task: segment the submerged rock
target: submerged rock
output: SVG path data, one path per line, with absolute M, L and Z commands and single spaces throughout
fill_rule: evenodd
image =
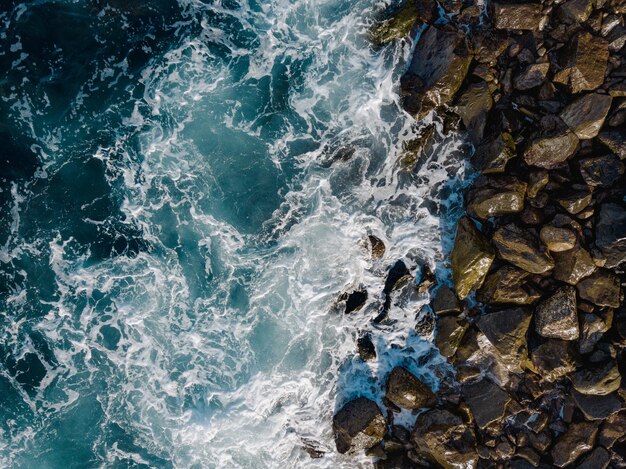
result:
M 556 467 L 564 467 L 574 462 L 579 457 L 593 448 L 598 430 L 598 426 L 596 423 L 584 422 L 571 424 L 567 432 L 560 437 L 557 441 L 551 452 L 554 463 Z
M 386 429 L 386 422 L 383 416 L 375 402 L 364 397 L 360 397 L 349 402 L 340 410 L 335 415 L 333 419 L 333 429 L 336 446 L 339 453 L 345 453 L 351 450 L 356 450 L 369 448 L 381 442 L 384 436 Z
M 520 212 L 524 207 L 524 199 L 526 192 L 527 184 L 512 177 L 491 177 L 483 176 L 476 180 L 472 189 L 468 192 L 467 201 L 467 211 L 469 215 L 484 220 L 496 216 L 501 216 L 507 214 Z
M 491 423 L 503 417 L 506 404 L 510 401 L 510 396 L 498 386 L 486 378 L 482 378 L 476 382 L 463 384 L 462 391 L 464 398 L 471 410 L 475 420 L 480 428 L 484 428 Z
M 387 381 L 386 398 L 394 404 L 400 407 L 408 409 L 417 409 L 434 405 L 436 401 L 436 397 L 429 387 L 418 379 L 411 373 L 403 367 L 395 367 L 391 372 Z
M 566 130 L 551 136 L 541 137 L 533 140 L 524 153 L 524 158 L 527 164 L 547 169 L 554 169 L 572 156 L 578 147 L 579 139 L 572 131 Z
M 527 231 L 513 224 L 508 224 L 498 229 L 493 236 L 493 242 L 500 257 L 508 261 L 512 264 L 528 272 L 539 274 L 552 270 L 554 266 L 554 262 L 549 253 L 543 250 L 536 239 Z
M 621 376 L 615 362 L 609 362 L 601 366 L 596 366 L 589 368 L 582 369 L 570 375 L 570 379 L 574 388 L 582 394 L 603 396 L 614 392 L 620 387 L 621 381 Z
M 456 291 L 459 298 L 464 299 L 473 290 L 481 286 L 490 267 L 495 257 L 493 249 L 489 243 L 477 229 L 472 221 L 468 217 L 463 217 L 458 224 L 454 247 L 451 256 L 451 264 L 453 277 Z
M 563 121 L 576 135 L 581 140 L 594 138 L 599 132 L 611 106 L 612 98 L 608 95 L 596 93 L 589 93 L 578 98 L 568 104 L 561 113 L 560 116 Z
M 586 90 L 595 90 L 603 84 L 609 56 L 608 44 L 604 39 L 592 36 L 589 32 L 582 32 L 574 35 L 567 48 L 564 62 L 562 70 L 555 74 L 554 81 L 568 85 L 572 93 L 577 93 Z
M 517 304 L 524 305 L 533 303 L 541 297 L 540 293 L 530 286 L 525 285 L 525 279 L 529 276 L 528 272 L 522 270 L 512 266 L 504 266 L 494 272 L 489 274 L 482 286 L 477 293 L 477 299 L 482 302 L 493 304 Z
M 600 306 L 616 308 L 620 306 L 621 288 L 619 278 L 609 271 L 605 269 L 601 269 L 591 275 L 578 283 L 577 287 L 580 298 Z
M 537 333 L 544 337 L 566 340 L 574 340 L 579 338 L 579 326 L 577 313 L 576 296 L 576 290 L 570 286 L 566 286 L 561 288 L 553 295 L 539 304 L 535 312 L 535 326 Z
M 615 203 L 606 203 L 601 205 L 595 226 L 595 241 L 597 246 L 606 258 L 606 267 L 611 268 L 616 267 L 626 261 L 626 211 L 622 206 Z

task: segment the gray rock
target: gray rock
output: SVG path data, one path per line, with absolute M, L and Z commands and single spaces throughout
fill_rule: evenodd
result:
M 584 368 L 571 374 L 570 379 L 574 388 L 582 394 L 589 395 L 596 395 L 603 396 L 614 392 L 620 387 L 621 381 L 621 377 L 617 365 L 613 362 L 608 362 L 601 366 L 595 366 L 592 368 Z
M 528 231 L 524 230 L 513 224 L 508 224 L 498 229 L 493 236 L 493 242 L 500 257 L 506 260 L 512 264 L 528 272 L 538 274 L 548 272 L 554 268 L 554 261 L 548 252 L 542 249 L 537 239 L 532 236 Z
M 606 449 L 602 447 L 597 447 L 578 464 L 577 469 L 605 469 L 609 464 L 611 457 L 610 453 Z
M 519 90 L 528 90 L 536 87 L 540 85 L 544 82 L 548 72 L 550 64 L 546 62 L 544 63 L 536 63 L 528 66 L 518 75 L 514 79 L 514 87 Z
M 583 422 L 581 423 L 575 423 L 571 424 L 566 433 L 561 436 L 557 441 L 551 452 L 555 467 L 564 467 L 574 462 L 579 457 L 592 449 L 595 442 L 598 431 L 598 427 L 597 423 Z
M 482 378 L 474 383 L 464 383 L 462 386 L 462 393 L 464 398 L 471 410 L 475 420 L 480 428 L 484 428 L 492 422 L 503 417 L 506 405 L 510 400 L 510 396 L 498 386 L 486 378 Z
M 626 210 L 620 205 L 613 203 L 606 203 L 601 205 L 595 226 L 595 230 L 596 245 L 606 259 L 605 267 L 612 268 L 618 266 L 626 260 Z
M 579 97 L 568 103 L 560 115 L 561 118 L 576 135 L 581 140 L 594 138 L 599 132 L 604 122 L 610 108 L 612 100 L 611 96 L 597 93 L 590 93 Z
M 535 312 L 535 326 L 537 333 L 544 337 L 566 340 L 576 340 L 579 336 L 579 329 L 576 300 L 576 290 L 570 286 L 566 286 L 561 288 L 553 295 L 539 304 Z
M 541 137 L 533 140 L 524 153 L 524 159 L 527 164 L 547 169 L 554 169 L 560 165 L 573 155 L 578 146 L 579 140 L 577 136 L 570 130 L 566 130 L 551 136 Z
M 541 4 L 537 3 L 503 4 L 495 2 L 493 14 L 494 26 L 498 29 L 521 30 L 538 30 L 540 26 L 541 16 Z
M 488 174 L 503 173 L 508 162 L 512 158 L 516 156 L 516 150 L 515 143 L 512 137 L 509 133 L 501 133 L 478 146 L 476 150 L 475 159 L 475 166 L 484 174 Z
M 515 308 L 483 314 L 476 323 L 479 329 L 496 349 L 509 370 L 520 372 L 525 365 L 528 357 L 526 335 L 532 317 L 532 313 L 527 308 Z
M 458 313 L 461 311 L 461 306 L 454 292 L 446 285 L 440 285 L 435 294 L 432 304 L 433 311 L 437 314 Z
M 605 269 L 601 269 L 579 282 L 577 287 L 580 298 L 600 306 L 615 308 L 620 307 L 621 288 L 619 278 L 615 276 L 612 272 Z
M 454 316 L 447 315 L 443 316 L 438 316 L 436 320 L 436 330 L 435 345 L 443 356 L 447 358 L 453 356 L 457 349 L 469 325 L 465 320 Z
M 487 115 L 493 104 L 493 102 L 489 88 L 486 82 L 482 81 L 478 83 L 470 84 L 464 92 L 459 96 L 455 107 L 455 111 L 461 118 L 473 142 L 477 143 L 481 141 L 484 131 Z
M 451 256 L 451 266 L 456 292 L 460 299 L 464 299 L 473 290 L 481 286 L 488 271 L 495 257 L 494 251 L 489 243 L 477 229 L 472 221 L 469 218 L 465 217 L 458 222 L 454 247 Z
M 340 410 L 336 413 L 333 419 L 333 429 L 336 446 L 339 453 L 345 453 L 351 450 L 356 450 L 369 448 L 381 442 L 384 436 L 386 429 L 386 422 L 376 403 L 371 400 L 364 397 L 360 397 L 349 402 Z
M 612 324 L 614 314 L 612 308 L 597 314 L 585 313 L 580 316 L 581 337 L 578 344 L 580 353 L 584 354 L 592 352 L 596 344 L 610 328 Z
M 434 405 L 436 401 L 436 397 L 429 387 L 418 379 L 411 373 L 403 367 L 395 367 L 391 372 L 387 381 L 386 398 L 394 404 L 400 407 L 408 409 L 417 409 Z

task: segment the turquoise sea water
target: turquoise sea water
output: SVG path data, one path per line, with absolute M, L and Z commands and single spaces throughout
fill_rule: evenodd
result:
M 405 40 L 378 50 L 367 42 L 367 27 L 386 4 L 363 0 L 226 1 L 187 0 L 3 0 L 0 11 L 0 467 L 55 468 L 355 467 L 359 458 L 335 455 L 330 424 L 334 409 L 356 393 L 381 399 L 380 380 L 393 364 L 403 363 L 434 384 L 448 371 L 428 341 L 413 332 L 417 312 L 428 299 L 397 293 L 386 325 L 371 325 L 381 303 L 386 270 L 400 258 L 413 270 L 418 263 L 436 265 L 449 238 L 451 211 L 438 212 L 441 198 L 452 208 L 463 171 L 456 139 L 440 140 L 412 171 L 401 170 L 399 149 L 420 127 L 400 110 L 396 87 L 412 45 Z M 347 317 L 332 309 L 338 294 L 363 284 L 369 290 L 368 305 L 358 313 Z M 379 361 L 366 365 L 354 356 L 357 332 L 370 330 L 379 349 Z M 372 262 L 362 242 L 371 232 L 385 241 L 389 249 L 381 262 Z M 324 457 L 313 460 L 304 448 L 312 448 Z

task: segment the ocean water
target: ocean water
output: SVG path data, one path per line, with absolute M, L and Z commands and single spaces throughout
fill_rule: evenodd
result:
M 402 167 L 402 149 L 428 122 L 416 122 L 399 107 L 398 84 L 413 44 L 406 40 L 377 49 L 368 42 L 367 29 L 387 4 L 370 0 L 32 0 L 2 0 L 0 8 L 0 467 L 15 468 L 84 468 L 369 467 L 368 458 L 335 454 L 331 426 L 333 412 L 354 395 L 367 395 L 382 403 L 382 381 L 393 365 L 404 364 L 435 387 L 451 373 L 427 337 L 416 334 L 414 326 L 427 297 L 402 289 L 394 293 L 388 321 L 372 324 L 382 303 L 386 271 L 400 258 L 413 270 L 428 264 L 443 281 L 449 277 L 441 256 L 449 249 L 454 220 L 460 213 L 458 194 L 465 175 L 462 141 L 454 135 L 441 136 L 442 123 L 436 119 L 437 141 L 412 170 Z M 340 293 L 363 285 L 370 292 L 363 310 L 346 316 L 333 305 Z M 369 330 L 379 351 L 377 361 L 366 364 L 356 357 L 356 335 Z M 370 233 L 382 238 L 388 247 L 383 260 L 372 261 L 363 242 Z M 410 414 L 397 417 L 410 424 Z

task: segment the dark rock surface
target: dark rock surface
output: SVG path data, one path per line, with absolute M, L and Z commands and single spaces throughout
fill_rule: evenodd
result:
M 548 252 L 541 247 L 539 242 L 527 231 L 514 224 L 509 224 L 499 228 L 493 235 L 493 243 L 500 257 L 514 265 L 528 272 L 539 274 L 552 270 L 554 267 L 554 261 Z
M 386 421 L 375 402 L 364 397 L 360 397 L 349 402 L 341 409 L 336 413 L 333 419 L 333 429 L 337 451 L 341 453 L 345 453 L 351 450 L 355 450 L 369 448 L 381 442 L 384 436 L 386 429 Z
M 498 386 L 491 381 L 485 378 L 481 378 L 480 380 L 470 383 L 463 384 L 462 389 L 463 396 L 469 407 L 476 422 L 481 429 L 504 416 L 505 408 L 511 397 Z
M 481 286 L 488 271 L 495 257 L 495 254 L 491 246 L 469 218 L 465 217 L 460 220 L 457 226 L 457 230 L 454 247 L 451 257 L 451 266 L 456 292 L 460 299 L 464 299 L 473 290 Z
M 390 374 L 387 382 L 386 393 L 386 398 L 394 404 L 400 407 L 410 409 L 417 409 L 432 406 L 436 401 L 435 395 L 427 385 L 423 383 L 411 373 L 403 367 L 395 367 Z
M 535 311 L 535 327 L 538 334 L 544 337 L 566 340 L 576 340 L 579 336 L 579 325 L 577 313 L 576 291 L 572 286 L 567 286 L 559 289 L 558 291 L 538 305 Z

